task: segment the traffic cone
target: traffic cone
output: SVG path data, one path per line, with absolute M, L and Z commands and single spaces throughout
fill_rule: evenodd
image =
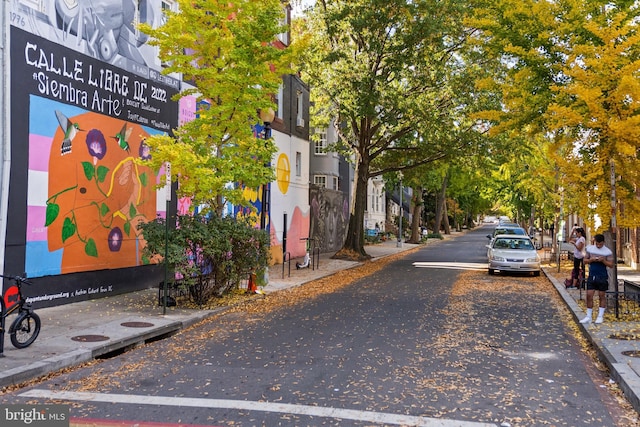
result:
M 257 290 L 257 278 L 255 273 L 251 273 L 249 277 L 249 280 L 247 290 L 248 293 L 255 293 Z

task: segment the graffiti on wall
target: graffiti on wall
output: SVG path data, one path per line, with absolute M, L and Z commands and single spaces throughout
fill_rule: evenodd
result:
M 94 58 L 131 71 L 138 66 L 153 67 L 156 61 L 157 49 L 147 44 L 148 36 L 136 29 L 136 23 L 146 23 L 153 26 L 160 25 L 164 17 L 159 3 L 148 0 L 87 0 L 83 1 L 29 0 L 13 0 L 10 20 L 12 25 Z
M 150 135 L 169 132 L 178 124 L 178 104 L 170 99 L 179 90 L 180 82 L 149 72 L 149 78 L 130 73 L 12 27 L 12 76 L 20 76 L 12 86 L 12 174 L 12 195 L 19 200 L 22 180 L 16 176 L 22 167 L 17 159 L 25 158 L 27 215 L 24 242 L 24 269 L 30 277 L 140 266 L 148 262 L 141 255 L 144 244 L 138 230 L 138 223 L 153 219 L 166 210 L 165 197 L 156 190 L 157 178 L 164 171 L 153 171 L 141 162 L 150 157 L 149 148 L 144 141 Z M 191 110 L 185 103 L 180 109 Z
M 149 263 L 142 256 L 141 251 L 144 244 L 138 229 L 138 224 L 154 219 L 157 213 L 156 176 L 151 169 L 139 162 L 150 157 L 149 150 L 144 138 L 158 131 L 96 113 L 85 111 L 32 95 L 30 102 L 29 164 L 26 265 L 30 277 L 109 268 L 129 267 Z
M 311 236 L 314 240 L 315 246 L 321 248 L 322 252 L 338 251 L 341 248 L 345 238 L 349 217 L 349 211 L 348 200 L 342 192 L 325 188 L 321 188 L 316 186 L 311 186 L 310 190 L 311 206 L 311 221 L 310 232 Z

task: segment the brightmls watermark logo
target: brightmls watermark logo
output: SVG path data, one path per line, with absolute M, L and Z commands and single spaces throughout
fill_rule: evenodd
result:
M 0 426 L 5 427 L 23 427 L 27 426 L 32 427 L 69 427 L 69 405 L 0 405 Z

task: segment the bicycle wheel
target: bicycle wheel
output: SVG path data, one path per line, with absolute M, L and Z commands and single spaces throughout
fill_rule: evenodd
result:
M 13 346 L 19 349 L 25 348 L 32 344 L 36 339 L 40 331 L 41 325 L 41 321 L 38 315 L 32 312 L 26 312 L 26 311 L 19 314 L 12 324 L 9 330 L 10 338 Z

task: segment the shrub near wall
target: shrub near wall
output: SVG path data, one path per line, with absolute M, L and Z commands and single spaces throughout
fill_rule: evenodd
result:
M 268 235 L 264 230 L 256 229 L 244 220 L 228 217 L 211 217 L 184 215 L 177 218 L 177 227 L 170 229 L 167 235 L 165 218 L 157 218 L 153 221 L 140 225 L 143 236 L 147 243 L 143 253 L 150 263 L 154 260 L 164 261 L 166 247 L 168 267 L 177 284 L 184 287 L 193 301 L 201 306 L 214 296 L 221 296 L 237 286 L 252 273 L 263 271 L 269 260 Z

